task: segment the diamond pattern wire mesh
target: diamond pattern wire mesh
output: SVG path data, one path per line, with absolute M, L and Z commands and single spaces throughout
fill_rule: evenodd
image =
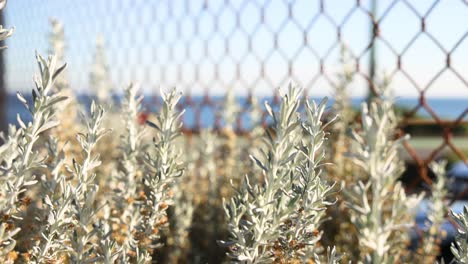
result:
M 454 85 L 468 95 L 468 66 L 466 62 L 468 46 L 468 32 L 466 24 L 468 5 L 466 1 L 428 1 L 390 0 L 378 1 L 378 11 L 373 14 L 370 1 L 302 0 L 292 1 L 268 0 L 196 0 L 154 1 L 132 0 L 105 1 L 91 0 L 73 1 L 69 0 L 31 1 L 12 1 L 6 10 L 7 21 L 18 28 L 15 37 L 18 44 L 12 44 L 7 54 L 9 88 L 29 87 L 32 69 L 33 47 L 45 51 L 47 46 L 48 17 L 56 17 L 64 23 L 67 40 L 67 57 L 72 85 L 78 90 L 87 92 L 88 69 L 91 64 L 95 36 L 101 32 L 106 40 L 111 79 L 116 86 L 121 87 L 132 80 L 139 80 L 147 91 L 155 88 L 176 86 L 186 94 L 183 107 L 193 110 L 194 125 L 188 129 L 198 130 L 202 125 L 204 115 L 216 116 L 220 106 L 214 98 L 230 88 L 242 95 L 274 94 L 277 87 L 284 87 L 291 80 L 303 87 L 307 95 L 330 94 L 336 83 L 337 65 L 341 43 L 349 47 L 357 74 L 352 87 L 354 95 L 364 95 L 369 86 L 373 90 L 373 74 L 369 69 L 369 57 L 375 45 L 377 54 L 376 74 L 386 71 L 391 84 L 403 87 L 404 95 L 418 96 L 419 100 L 405 116 L 401 123 L 402 127 L 419 122 L 414 118 L 417 113 L 425 112 L 432 120 L 423 122 L 436 124 L 444 129 L 440 144 L 425 157 L 418 154 L 409 142 L 405 146 L 409 154 L 417 163 L 422 179 L 430 183 L 426 165 L 447 147 L 462 160 L 467 160 L 460 148 L 454 144 L 452 129 L 462 124 L 467 124 L 468 108 L 463 109 L 454 120 L 443 119 L 426 99 L 426 95 L 441 94 Z M 243 131 L 242 116 L 247 114 L 250 100 L 246 100 L 238 121 L 238 130 Z M 215 125 L 220 126 L 220 118 L 213 118 Z M 418 67 L 425 63 L 430 65 L 419 71 Z M 200 101 L 193 98 L 200 95 L 204 96 Z

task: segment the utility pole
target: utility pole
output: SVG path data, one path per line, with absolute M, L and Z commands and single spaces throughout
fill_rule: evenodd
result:
M 375 96 L 373 86 L 376 84 L 376 49 L 377 49 L 376 45 L 375 40 L 377 36 L 376 28 L 375 24 L 377 19 L 377 2 L 376 0 L 372 0 L 371 5 L 371 10 L 372 20 L 370 26 L 370 32 L 371 44 L 369 62 L 369 87 L 368 92 L 367 101 L 369 101 Z

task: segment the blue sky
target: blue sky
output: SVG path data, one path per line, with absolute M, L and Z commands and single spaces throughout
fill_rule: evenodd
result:
M 270 94 L 275 88 L 284 86 L 291 80 L 308 89 L 311 95 L 332 95 L 332 88 L 328 79 L 333 80 L 338 69 L 337 25 L 342 24 L 347 14 L 351 14 L 342 27 L 342 39 L 360 59 L 360 71 L 366 73 L 369 53 L 364 51 L 369 39 L 369 18 L 366 13 L 370 8 L 370 1 L 362 1 L 361 7 L 356 7 L 356 0 L 323 0 L 324 13 L 319 14 L 320 1 L 311 0 L 231 1 L 226 5 L 224 0 L 176 0 L 172 1 L 114 0 L 16 0 L 8 2 L 6 9 L 6 26 L 16 26 L 15 34 L 7 43 L 7 83 L 10 91 L 29 90 L 32 85 L 32 76 L 35 72 L 34 51 L 47 52 L 47 35 L 50 30 L 49 17 L 55 17 L 64 23 L 67 44 L 66 57 L 69 65 L 68 74 L 73 88 L 79 92 L 91 92 L 88 85 L 89 71 L 93 56 L 96 36 L 101 33 L 106 40 L 107 56 L 111 69 L 110 75 L 116 89 L 120 89 L 132 80 L 139 81 L 146 92 L 159 91 L 159 86 L 168 87 L 176 86 L 193 94 L 199 94 L 206 90 L 213 94 L 221 94 L 229 87 L 233 87 L 238 94 L 246 94 L 249 88 L 257 94 Z M 402 56 L 401 67 L 413 80 L 408 79 L 402 71 L 397 71 L 391 84 L 398 96 L 411 97 L 417 96 L 418 92 L 412 82 L 424 87 L 445 67 L 446 59 L 443 50 L 452 52 L 451 65 L 457 71 L 458 76 L 450 70 L 443 71 L 429 87 L 426 93 L 428 97 L 468 97 L 468 6 L 462 0 L 429 1 L 409 0 L 410 7 L 402 1 L 379 0 L 377 18 L 381 19 L 380 30 L 382 38 L 399 54 L 421 28 L 421 21 L 418 16 L 423 16 L 433 6 L 432 10 L 426 19 L 426 31 L 439 42 L 440 47 L 434 43 L 429 35 L 421 34 Z M 397 58 L 382 40 L 378 40 L 377 53 L 379 64 L 379 72 L 391 72 L 397 67 Z M 367 85 L 359 74 L 351 86 L 352 96 L 360 96 L 366 93 Z M 325 76 L 320 76 L 319 60 L 314 53 L 323 59 Z M 259 78 L 263 63 L 265 78 Z M 288 62 L 291 66 L 292 77 L 288 73 Z M 277 33 L 277 48 L 273 47 Z M 459 47 L 451 51 L 457 42 Z M 294 19 L 288 19 L 289 12 Z

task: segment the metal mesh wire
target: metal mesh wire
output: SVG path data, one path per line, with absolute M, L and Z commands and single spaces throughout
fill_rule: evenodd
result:
M 392 85 L 398 87 L 397 96 L 413 96 L 419 98 L 402 120 L 402 127 L 419 122 L 414 117 L 419 113 L 425 113 L 431 121 L 423 121 L 443 128 L 440 144 L 422 157 L 409 142 L 405 146 L 410 156 L 416 161 L 422 178 L 429 182 L 426 165 L 447 148 L 461 159 L 467 160 L 462 151 L 453 141 L 453 128 L 467 123 L 468 107 L 456 111 L 452 120 L 444 119 L 426 98 L 432 95 L 443 95 L 453 90 L 466 96 L 468 92 L 467 58 L 468 42 L 466 20 L 468 16 L 468 5 L 466 1 L 414 1 L 396 0 L 375 1 L 379 4 L 374 13 L 371 1 L 255 0 L 196 0 L 157 1 L 127 0 L 109 1 L 83 0 L 79 1 L 63 0 L 37 1 L 11 1 L 6 10 L 7 24 L 15 25 L 17 29 L 7 54 L 7 66 L 8 88 L 15 90 L 30 87 L 30 76 L 34 73 L 33 50 L 47 51 L 48 17 L 55 17 L 64 23 L 67 43 L 67 58 L 72 86 L 79 91 L 88 92 L 89 69 L 93 58 L 95 37 L 100 33 L 104 35 L 112 82 L 118 88 L 133 80 L 139 80 L 147 93 L 158 87 L 177 87 L 183 90 L 186 96 L 183 107 L 192 109 L 196 122 L 192 129 L 199 129 L 204 115 L 215 115 L 219 108 L 213 98 L 231 88 L 238 94 L 248 96 L 255 94 L 272 95 L 276 89 L 292 81 L 302 86 L 309 95 L 329 95 L 337 84 L 337 77 L 340 46 L 344 43 L 351 53 L 353 67 L 357 73 L 350 88 L 353 95 L 362 96 L 372 89 L 375 76 L 385 72 Z M 369 65 L 373 50 L 376 58 L 374 68 Z M 250 102 L 246 99 L 241 115 L 245 115 Z M 239 116 L 238 128 L 242 130 L 242 120 Z M 202 96 L 202 100 L 193 100 L 193 96 Z

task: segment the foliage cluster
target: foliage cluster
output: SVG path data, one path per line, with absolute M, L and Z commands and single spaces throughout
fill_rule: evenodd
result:
M 79 119 L 72 113 L 81 108 L 74 98 L 63 71 L 63 26 L 52 20 L 51 51 L 59 55 L 46 58 L 37 55 L 39 71 L 32 94 L 34 100 L 30 105 L 20 93 L 18 98 L 30 112 L 33 121 L 26 123 L 18 116 L 19 128 L 12 126 L 3 137 L 5 144 L 0 147 L 0 258 L 3 263 L 140 263 L 220 263 L 224 261 L 238 263 L 359 263 L 434 262 L 438 253 L 438 244 L 442 238 L 438 231 L 447 211 L 444 163 L 432 164 L 437 179 L 428 198 L 432 201 L 426 230 L 416 251 L 408 250 L 409 231 L 414 225 L 414 211 L 424 194 L 407 194 L 398 179 L 404 168 L 399 152 L 401 144 L 407 137 L 396 138 L 397 120 L 389 88 L 382 82 L 380 95 L 362 106 L 361 125 L 353 122 L 347 89 L 353 78 L 353 73 L 346 65 L 349 54 L 343 49 L 343 72 L 339 74 L 334 108 L 328 111 L 326 99 L 317 103 L 301 96 L 301 90 L 292 86 L 282 95 L 279 110 L 265 103 L 265 109 L 272 123 L 271 129 L 262 130 L 259 104 L 254 100 L 250 109 L 254 127 L 248 137 L 240 137 L 232 130 L 239 108 L 231 91 L 227 93 L 221 117 L 227 126 L 220 131 L 205 130 L 199 135 L 181 135 L 181 111 L 176 107 L 182 95 L 174 89 L 168 92 L 161 91 L 163 106 L 146 124 L 139 122 L 143 107 L 138 85 L 132 83 L 124 89 L 124 97 L 120 107 L 107 108 L 112 104 L 102 38 L 98 43 L 91 81 L 99 92 L 99 102 L 95 103 Z M 457 262 L 468 262 L 467 252 L 468 208 L 461 214 L 450 214 L 458 224 L 459 233 L 452 249 Z M 0 38 L 7 38 L 12 31 L 1 29 Z

